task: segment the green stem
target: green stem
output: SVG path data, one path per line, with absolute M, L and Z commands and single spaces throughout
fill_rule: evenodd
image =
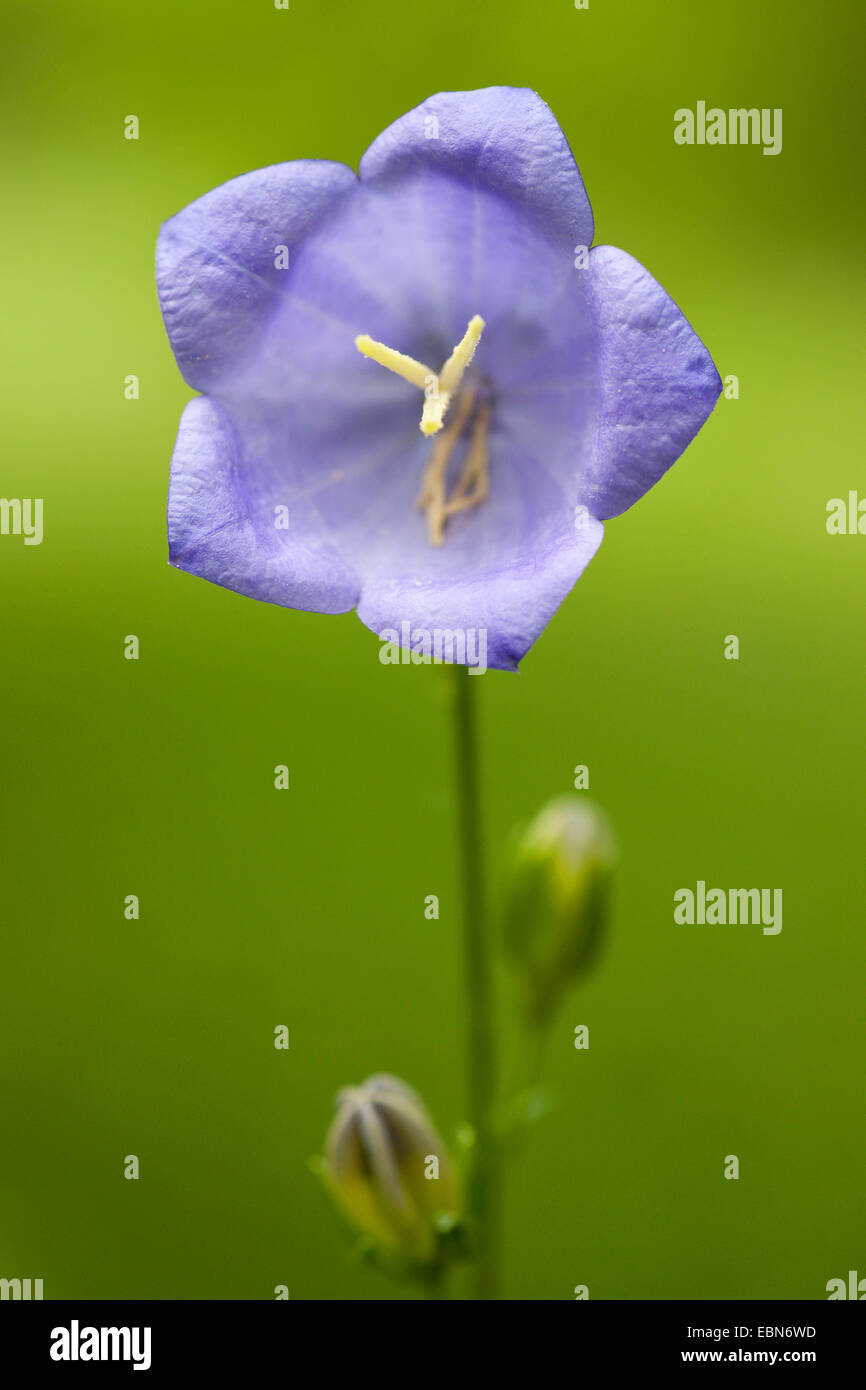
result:
M 539 1086 L 543 1070 L 549 1035 L 549 1029 L 545 1027 L 536 1027 L 535 1031 L 528 1033 L 526 1042 L 529 1060 L 528 1075 L 526 1090 L 533 1090 Z
M 474 686 L 477 678 L 465 666 L 452 666 L 455 726 L 455 762 L 464 925 L 464 959 L 468 1037 L 468 1087 L 469 1117 L 476 1135 L 469 1198 L 476 1229 L 477 1249 L 476 1298 L 490 1300 L 497 1298 L 499 1176 L 497 1148 L 492 1124 L 495 1089 L 494 1017 L 484 895 L 483 855 L 479 787 L 475 696 Z

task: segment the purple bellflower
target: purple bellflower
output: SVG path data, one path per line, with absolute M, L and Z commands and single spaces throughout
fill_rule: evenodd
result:
M 406 646 L 416 634 L 484 632 L 487 664 L 514 670 L 601 544 L 603 521 L 631 507 L 679 457 L 711 412 L 722 385 L 709 354 L 676 305 L 639 263 L 613 246 L 594 246 L 591 207 L 570 148 L 548 106 L 530 90 L 503 87 L 434 96 L 384 131 L 362 157 L 359 177 L 345 165 L 316 160 L 289 162 L 240 176 L 197 200 L 162 226 L 157 249 L 157 283 L 166 328 L 183 377 L 200 395 L 185 407 L 173 456 L 168 511 L 171 564 L 252 598 L 305 610 L 336 614 L 354 608 L 367 627 Z

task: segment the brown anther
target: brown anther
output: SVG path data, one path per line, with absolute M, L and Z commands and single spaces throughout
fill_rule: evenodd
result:
M 445 518 L 480 504 L 489 494 L 489 464 L 488 437 L 491 414 L 491 405 L 483 405 L 474 420 L 471 442 L 462 473 L 451 497 L 445 506 Z
M 469 383 L 459 399 L 457 408 L 450 421 L 440 433 L 432 449 L 423 475 L 421 489 L 415 505 L 427 514 L 428 534 L 431 544 L 441 546 L 444 539 L 444 525 L 448 515 L 445 491 L 447 471 L 453 450 L 471 415 L 476 397 L 476 387 Z

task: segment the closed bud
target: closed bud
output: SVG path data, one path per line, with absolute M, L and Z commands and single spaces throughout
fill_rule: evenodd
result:
M 339 1209 L 357 1229 L 371 1238 L 379 1248 L 414 1265 L 432 1264 L 439 1253 L 439 1233 L 451 1229 L 461 1208 L 457 1177 L 448 1152 L 419 1096 L 404 1082 L 389 1075 L 374 1075 L 358 1086 L 346 1088 L 337 1095 L 337 1111 L 326 1140 L 325 1175 Z
M 615 841 L 608 822 L 598 808 L 581 796 L 564 796 L 547 803 L 516 842 L 507 871 L 503 910 L 506 947 L 519 973 L 526 1012 L 535 1024 L 545 1022 L 567 986 L 589 967 L 598 951 L 607 915 L 610 883 L 616 855 Z

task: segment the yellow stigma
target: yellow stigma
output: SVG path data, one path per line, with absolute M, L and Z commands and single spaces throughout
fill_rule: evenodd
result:
M 355 347 L 365 356 L 394 372 L 411 384 L 424 391 L 425 397 L 420 426 L 423 434 L 432 435 L 442 429 L 445 415 L 453 397 L 473 357 L 485 326 L 483 318 L 476 314 L 469 322 L 466 332 L 438 373 L 422 363 L 363 334 L 355 337 Z
M 450 394 L 456 389 L 472 359 L 485 326 L 483 318 L 476 314 L 469 322 L 466 332 L 443 366 L 439 376 L 440 388 Z
M 355 345 L 360 353 L 390 370 L 425 393 L 420 428 L 427 437 L 443 432 L 432 447 L 425 469 L 416 506 L 426 514 L 430 544 L 443 545 L 445 524 L 450 517 L 480 504 L 488 496 L 488 439 L 492 410 L 488 402 L 476 407 L 477 386 L 471 379 L 460 389 L 486 324 L 477 313 L 470 321 L 465 333 L 438 373 L 414 358 L 388 347 L 365 334 L 355 337 Z M 450 497 L 446 497 L 448 470 L 455 448 L 472 421 L 467 451 L 461 474 Z M 446 413 L 455 397 L 457 402 L 453 417 L 445 424 Z
M 355 345 L 359 352 L 399 375 L 412 384 L 423 390 L 429 378 L 435 378 L 435 374 L 430 369 L 409 356 L 401 353 L 373 339 L 368 335 L 364 334 L 355 337 Z

